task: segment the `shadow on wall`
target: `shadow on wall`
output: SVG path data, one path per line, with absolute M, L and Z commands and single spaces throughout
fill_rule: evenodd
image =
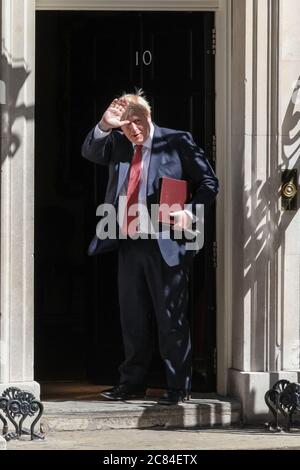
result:
M 21 143 L 22 136 L 17 133 L 14 128 L 15 124 L 19 119 L 27 121 L 33 120 L 34 116 L 34 104 L 27 106 L 24 102 L 18 103 L 20 92 L 31 72 L 28 70 L 24 59 L 19 59 L 12 61 L 8 52 L 1 55 L 0 69 L 1 91 L 1 112 L 2 116 L 1 123 L 1 147 L 2 163 L 8 157 L 12 158 L 16 155 Z
M 256 178 L 256 174 L 263 171 L 260 165 L 260 145 L 265 145 L 263 138 L 260 143 L 259 136 L 253 146 L 252 175 L 251 188 L 246 187 L 244 194 L 244 203 L 247 209 L 246 219 L 244 223 L 244 234 L 249 234 L 241 254 L 244 264 L 240 263 L 240 274 L 245 280 L 243 301 L 251 304 L 251 316 L 249 323 L 251 327 L 251 370 L 263 371 L 268 370 L 280 370 L 282 361 L 281 354 L 281 345 L 278 346 L 275 360 L 271 363 L 269 358 L 272 357 L 275 344 L 269 343 L 269 351 L 266 351 L 264 337 L 270 334 L 270 338 L 276 338 L 277 332 L 278 315 L 282 315 L 284 298 L 284 269 L 286 245 L 286 231 L 296 214 L 296 211 L 281 211 L 281 176 L 283 169 L 300 169 L 300 114 L 299 110 L 300 94 L 300 77 L 293 91 L 282 125 L 282 138 L 281 145 L 282 163 L 278 164 L 276 157 L 280 143 L 280 136 L 271 135 L 266 144 L 268 148 L 262 148 L 262 157 L 267 150 L 268 157 L 265 170 L 266 182 Z M 294 368 L 299 369 L 299 355 L 296 354 Z M 280 285 L 278 286 L 279 275 L 281 276 Z M 278 304 L 280 299 L 283 304 Z

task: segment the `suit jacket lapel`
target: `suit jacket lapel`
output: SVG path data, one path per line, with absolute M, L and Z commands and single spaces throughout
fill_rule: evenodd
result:
M 133 155 L 133 148 L 131 142 L 130 143 L 124 135 L 123 137 L 123 141 L 121 146 L 119 145 L 116 146 L 116 159 L 119 163 L 119 167 L 117 187 L 116 191 L 115 202 L 118 197 L 122 187 L 124 185 L 130 167 L 130 163 Z
M 119 165 L 119 174 L 117 187 L 115 199 L 115 202 L 118 197 L 122 187 L 125 182 L 129 169 L 130 165 L 130 162 L 124 162 L 126 163 L 120 162 Z
M 148 173 L 147 190 L 147 195 L 149 196 L 153 194 L 158 188 L 158 182 L 161 175 L 160 168 L 162 162 L 167 154 L 166 151 L 167 142 L 163 137 L 160 128 L 154 124 L 154 133 L 152 141 L 152 146 Z

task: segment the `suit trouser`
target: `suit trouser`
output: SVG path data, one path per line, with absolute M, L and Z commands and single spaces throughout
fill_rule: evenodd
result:
M 151 315 L 155 314 L 158 330 L 160 354 L 165 364 L 167 384 L 169 388 L 190 391 L 191 385 L 191 349 L 190 332 L 187 318 L 189 269 L 181 266 L 171 267 L 166 264 L 162 257 L 156 240 L 127 239 L 120 242 L 119 255 L 119 294 L 121 322 L 125 352 L 125 360 L 119 368 L 120 376 L 120 383 L 143 384 L 145 380 L 152 358 Z

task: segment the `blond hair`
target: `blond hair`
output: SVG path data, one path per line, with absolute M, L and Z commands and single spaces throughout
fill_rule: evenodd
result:
M 129 93 L 123 93 L 123 94 L 120 98 L 126 99 L 128 103 L 129 103 L 126 112 L 127 117 L 129 115 L 137 109 L 139 110 L 148 116 L 151 116 L 151 108 L 149 103 L 146 98 L 142 89 L 138 89 L 135 93 L 127 94 Z

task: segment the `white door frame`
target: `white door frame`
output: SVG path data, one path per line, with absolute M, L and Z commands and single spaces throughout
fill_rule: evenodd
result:
M 35 89 L 34 75 L 35 67 L 35 10 L 101 10 L 196 11 L 215 11 L 216 39 L 216 150 L 217 158 L 216 169 L 220 184 L 220 190 L 217 206 L 217 232 L 218 254 L 217 281 L 217 392 L 226 396 L 228 370 L 231 366 L 232 254 L 231 235 L 232 231 L 231 210 L 231 125 L 230 121 L 231 85 L 231 0 L 2 0 L 2 56 L 6 57 L 8 65 L 2 66 L 2 76 L 6 82 L 8 103 L 16 94 L 13 76 L 18 66 L 23 74 L 24 81 L 18 91 L 17 101 L 28 113 L 22 117 L 17 116 L 9 132 L 5 132 L 5 125 L 10 113 L 14 114 L 14 109 L 7 108 L 2 114 L 2 142 L 6 141 L 9 145 L 2 145 L 1 207 L 1 288 L 0 353 L 5 362 L 0 362 L 0 382 L 19 381 L 33 381 L 33 348 L 34 288 L 33 282 L 34 252 L 34 115 Z M 19 140 L 14 158 L 9 158 L 10 146 L 13 134 L 18 136 Z

